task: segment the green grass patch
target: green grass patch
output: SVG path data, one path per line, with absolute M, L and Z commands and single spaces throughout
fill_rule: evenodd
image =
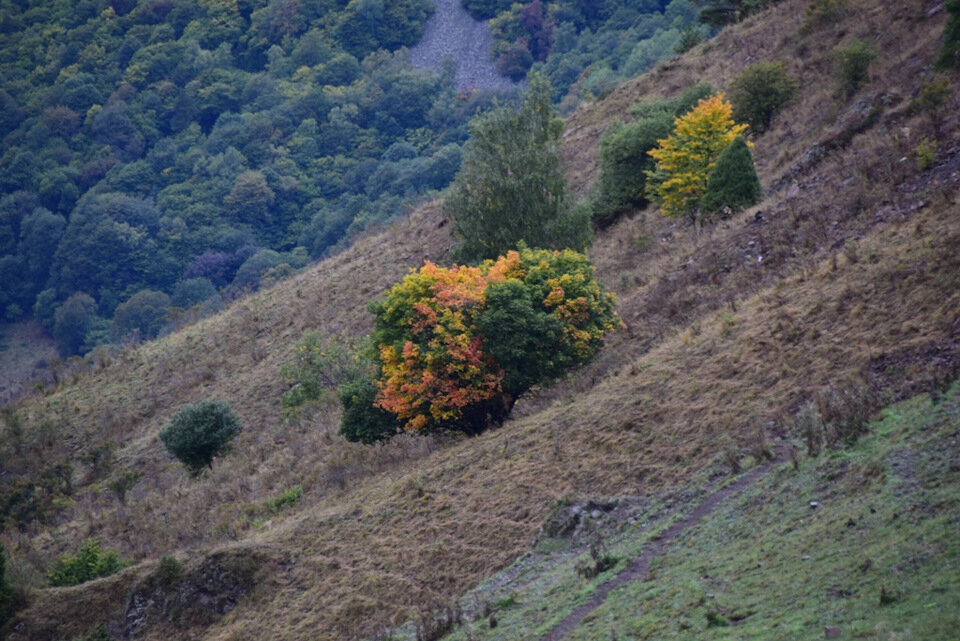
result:
M 849 448 L 808 461 L 797 472 L 784 466 L 720 507 L 698 526 L 688 531 L 654 565 L 651 583 L 635 583 L 618 590 L 568 638 L 579 641 L 609 639 L 613 629 L 619 638 L 638 639 L 784 639 L 824 638 L 826 628 L 838 628 L 842 638 L 952 640 L 960 634 L 960 536 L 960 389 L 956 386 L 936 405 L 925 395 L 886 410 L 867 435 Z
M 650 581 L 630 583 L 611 592 L 605 603 L 586 617 L 570 636 L 571 641 L 622 639 L 823 639 L 827 628 L 838 628 L 841 638 L 955 640 L 960 632 L 960 495 L 960 385 L 933 402 L 925 395 L 884 410 L 865 436 L 852 446 L 803 461 L 798 470 L 784 464 L 720 505 L 710 515 L 669 544 L 666 553 L 652 561 Z M 465 602 L 488 599 L 498 623 L 492 629 L 485 618 L 475 617 L 445 638 L 487 640 L 537 638 L 548 632 L 635 558 L 652 536 L 701 502 L 703 493 L 687 493 L 668 510 L 659 508 L 608 543 L 608 551 L 621 559 L 615 568 L 587 581 L 575 571 L 586 555 L 547 541 L 466 597 Z

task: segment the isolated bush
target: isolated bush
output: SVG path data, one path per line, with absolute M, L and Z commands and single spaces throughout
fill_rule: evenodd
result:
M 444 204 L 444 211 L 452 219 L 461 242 L 457 252 L 464 261 L 475 261 L 496 257 L 516 247 L 521 240 L 534 247 L 583 249 L 590 241 L 589 213 L 573 207 L 560 163 L 559 141 L 563 125 L 551 103 L 552 89 L 544 76 L 532 73 L 519 111 L 500 106 L 470 122 L 471 138 L 465 146 L 463 162 Z
M 675 48 L 676 54 L 682 54 L 690 50 L 703 41 L 703 34 L 699 28 L 692 24 L 686 24 L 681 30 L 679 40 Z
M 804 34 L 826 25 L 836 23 L 843 15 L 847 10 L 847 0 L 812 0 L 805 10 L 805 16 L 803 24 L 801 25 L 800 32 Z
M 198 476 L 205 466 L 211 468 L 213 458 L 226 450 L 229 443 L 243 428 L 228 402 L 222 401 L 204 400 L 196 404 L 185 405 L 178 409 L 165 428 L 159 433 L 159 437 L 168 451 L 184 464 L 193 476 Z
M 915 155 L 918 167 L 920 171 L 924 171 L 930 167 L 936 159 L 937 149 L 937 142 L 931 138 L 924 137 L 919 141 L 914 150 Z
M 115 492 L 121 504 L 126 504 L 126 493 L 134 487 L 141 477 L 141 473 L 130 470 L 122 470 L 112 479 L 108 483 L 108 487 Z
M 610 296 L 593 277 L 592 266 L 584 255 L 571 251 L 532 250 L 524 247 L 494 261 L 489 260 L 477 267 L 455 266 L 447 269 L 428 263 L 393 287 L 386 299 L 370 306 L 377 316 L 371 342 L 379 369 L 375 386 L 356 385 L 357 399 L 362 402 L 375 390 L 374 404 L 392 415 L 408 431 L 450 429 L 474 434 L 505 420 L 517 398 L 534 385 L 551 383 L 574 366 L 590 361 L 602 347 L 604 334 L 620 325 Z
M 182 563 L 174 556 L 168 554 L 161 557 L 157 565 L 151 573 L 149 577 L 150 580 L 162 586 L 170 587 L 183 576 L 184 570 Z
M 705 194 L 701 202 L 701 211 L 706 214 L 717 214 L 728 211 L 735 212 L 751 206 L 762 200 L 763 192 L 756 171 L 751 153 L 746 141 L 742 136 L 738 136 L 729 146 L 722 151 L 708 179 Z
M 944 7 L 949 15 L 943 34 L 943 42 L 940 54 L 937 61 L 937 66 L 942 69 L 948 69 L 960 67 L 960 0 L 945 0 Z
M 935 131 L 939 131 L 942 121 L 943 112 L 948 104 L 951 96 L 949 79 L 933 77 L 925 81 L 921 86 L 920 95 L 915 99 L 913 104 L 927 113 L 934 127 Z
M 317 332 L 308 329 L 296 346 L 294 360 L 282 366 L 281 373 L 285 381 L 293 386 L 282 398 L 282 411 L 287 416 L 295 415 L 307 406 L 315 404 L 342 385 L 361 376 L 362 367 L 351 344 L 339 337 L 325 338 Z
M 621 212 L 629 207 L 642 205 L 645 201 L 646 171 L 652 168 L 656 162 L 646 153 L 657 146 L 659 140 L 669 136 L 672 126 L 672 119 L 666 113 L 658 117 L 646 118 L 625 125 L 618 121 L 611 125 L 601 139 L 600 159 L 601 169 L 597 196 L 593 205 L 592 217 L 594 224 L 601 228 L 607 227 L 615 221 Z
M 113 551 L 102 551 L 99 542 L 93 539 L 87 539 L 75 555 L 67 555 L 60 557 L 53 569 L 47 576 L 53 586 L 66 586 L 77 585 L 97 578 L 111 575 L 122 569 L 127 564 Z
M 696 216 L 707 186 L 708 179 L 721 152 L 747 128 L 747 124 L 736 124 L 732 117 L 732 106 L 724 98 L 722 93 L 707 99 L 701 100 L 693 110 L 675 120 L 674 132 L 669 138 L 662 140 L 657 148 L 650 151 L 649 155 L 657 161 L 656 169 L 647 171 L 647 194 L 662 204 L 661 212 L 668 217 Z
M 833 58 L 834 70 L 840 90 L 843 94 L 849 96 L 858 90 L 869 78 L 869 66 L 877 54 L 871 45 L 865 41 L 857 39 L 845 44 L 839 45 L 834 49 Z
M 749 66 L 732 82 L 729 93 L 735 121 L 748 123 L 752 130 L 759 133 L 768 129 L 775 115 L 793 99 L 799 87 L 798 81 L 785 73 L 783 62 L 764 62 Z

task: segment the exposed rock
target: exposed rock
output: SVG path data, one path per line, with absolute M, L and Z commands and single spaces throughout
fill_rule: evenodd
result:
M 575 545 L 586 544 L 588 537 L 606 530 L 616 530 L 631 522 L 635 522 L 645 509 L 645 504 L 638 498 L 621 497 L 610 499 L 593 499 L 558 505 L 545 519 L 534 543 L 551 538 L 569 538 Z
M 424 69 L 442 70 L 444 58 L 450 57 L 455 61 L 457 68 L 456 85 L 458 89 L 509 89 L 518 85 L 498 73 L 490 57 L 493 40 L 487 21 L 477 21 L 462 7 L 459 0 L 435 0 L 436 12 L 426 23 L 421 41 L 410 50 L 410 61 L 413 66 Z
M 149 628 L 162 622 L 172 623 L 179 629 L 208 625 L 234 608 L 242 597 L 256 584 L 268 559 L 262 552 L 246 549 L 216 552 L 183 576 L 171 581 L 164 581 L 151 574 L 134 588 L 129 600 L 122 625 L 123 638 L 128 639 L 135 637 Z

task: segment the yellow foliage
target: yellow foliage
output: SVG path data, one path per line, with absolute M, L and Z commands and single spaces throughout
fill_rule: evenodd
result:
M 648 172 L 647 190 L 649 196 L 662 204 L 662 213 L 669 217 L 678 217 L 695 214 L 706 189 L 707 181 L 719 155 L 734 139 L 746 130 L 747 124 L 735 124 L 732 115 L 732 106 L 721 93 L 701 100 L 695 108 L 675 120 L 674 133 L 668 138 L 659 140 L 659 146 L 647 152 L 657 161 L 656 169 Z

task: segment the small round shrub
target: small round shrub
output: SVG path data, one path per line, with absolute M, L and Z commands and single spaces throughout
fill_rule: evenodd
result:
M 113 551 L 102 551 L 99 542 L 92 539 L 87 539 L 76 554 L 63 556 L 56 563 L 52 571 L 48 574 L 48 578 L 53 586 L 68 586 L 77 585 L 97 578 L 111 575 L 122 569 L 127 564 Z
M 160 439 L 168 451 L 184 464 L 193 476 L 197 476 L 202 472 L 204 467 L 211 467 L 213 458 L 226 450 L 229 443 L 243 428 L 228 402 L 223 401 L 205 400 L 195 404 L 184 405 L 176 412 L 167 425 L 159 434 Z
M 877 54 L 873 47 L 868 42 L 858 39 L 844 45 L 837 46 L 834 50 L 834 69 L 841 92 L 848 96 L 854 93 L 869 80 L 869 67 Z
M 757 63 L 746 68 L 731 84 L 729 96 L 734 109 L 734 118 L 739 122 L 747 122 L 753 132 L 763 132 L 769 128 L 776 114 L 793 99 L 799 89 L 799 82 L 785 72 L 783 61 Z
M 160 559 L 149 578 L 161 586 L 170 587 L 184 575 L 184 569 L 181 562 L 174 555 L 164 555 Z

